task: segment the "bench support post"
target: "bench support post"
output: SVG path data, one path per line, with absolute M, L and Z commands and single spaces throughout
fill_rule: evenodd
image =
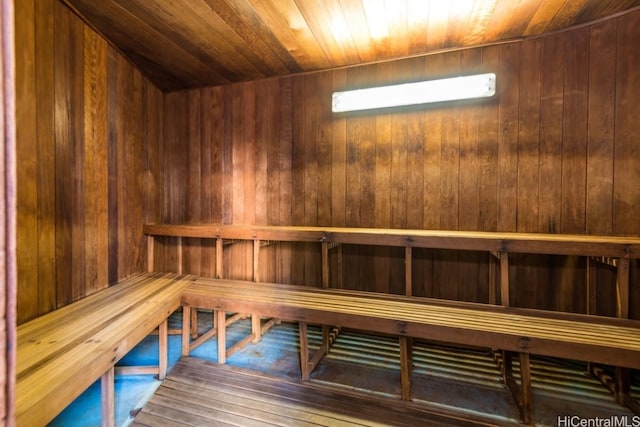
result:
M 336 326 L 329 332 L 329 327 L 322 325 L 322 343 L 319 349 L 310 357 L 308 345 L 308 326 L 306 322 L 299 322 L 299 334 L 300 362 L 301 376 L 303 381 L 308 381 L 310 378 L 310 374 L 325 355 L 329 353 L 330 348 L 340 331 L 340 327 Z
M 218 328 L 217 339 L 218 350 L 217 348 L 218 356 L 218 363 L 222 364 L 226 364 L 226 354 L 227 356 L 226 347 L 226 312 L 223 310 L 216 310 L 216 320 Z
M 519 409 L 522 420 L 524 424 L 533 424 L 533 396 L 531 382 L 530 357 L 529 353 L 519 353 L 520 371 L 521 383 L 519 387 L 513 375 L 513 353 L 508 351 L 502 351 L 502 367 L 503 379 L 505 384 L 511 393 L 514 400 Z
M 168 319 L 165 319 L 159 326 L 159 357 L 158 376 L 159 380 L 164 380 L 166 376 L 168 365 Z
M 413 344 L 413 340 L 411 337 L 399 336 L 400 352 L 401 378 L 401 396 L 402 400 L 409 401 L 411 400 L 411 376 L 412 366 Z
M 252 333 L 253 337 L 252 342 L 255 343 L 261 342 L 260 341 L 262 337 L 261 316 L 257 314 L 252 314 L 251 317 Z
M 190 331 L 191 311 L 191 307 L 187 306 L 183 306 L 182 321 L 182 349 L 181 356 L 186 357 L 190 355 Z
M 101 427 L 113 427 L 115 424 L 115 370 L 112 366 L 106 373 L 102 375 L 101 380 Z
M 615 378 L 613 378 L 599 365 L 590 363 L 588 366 L 589 374 L 598 379 L 615 397 L 616 402 L 632 411 L 635 415 L 640 415 L 640 403 L 630 395 L 630 373 L 628 369 L 617 367 L 615 371 Z

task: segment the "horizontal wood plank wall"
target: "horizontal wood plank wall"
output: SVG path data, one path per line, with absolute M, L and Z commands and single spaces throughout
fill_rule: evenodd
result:
M 637 141 L 640 130 L 638 103 L 632 99 L 640 90 L 640 52 L 633 47 L 640 30 L 640 12 L 636 12 L 570 31 L 524 41 L 297 76 L 172 93 L 165 95 L 163 160 L 162 221 L 175 223 L 188 221 L 279 225 L 344 226 L 627 235 L 640 235 L 640 160 Z M 492 71 L 498 73 L 497 94 L 493 99 L 390 111 L 332 115 L 331 91 L 418 79 Z M 512 305 L 582 312 L 586 311 L 584 260 L 571 257 L 537 256 L 514 256 L 511 274 Z M 477 301 L 488 301 L 488 254 L 432 250 L 414 250 L 414 294 Z M 382 248 L 343 247 L 343 284 L 332 274 L 332 285 L 389 292 L 403 292 L 403 252 Z M 264 249 L 261 279 L 320 285 L 320 247 L 279 243 Z M 225 245 L 225 276 L 232 278 L 251 278 L 251 245 Z M 210 275 L 215 252 L 197 242 L 188 242 L 184 262 L 191 273 Z M 640 275 L 637 261 L 631 267 L 631 316 L 640 318 Z M 616 301 L 610 294 L 612 275 L 602 271 L 604 301 L 597 302 L 602 313 L 610 313 Z M 165 258 L 157 257 L 160 268 L 173 269 L 170 243 Z M 332 266 L 337 267 L 337 257 L 331 254 Z
M 161 158 L 160 147 L 163 94 L 157 89 L 104 40 L 57 0 L 24 0 L 16 3 L 17 89 L 18 222 L 17 242 L 18 258 L 18 323 L 23 322 L 98 290 L 109 283 L 145 268 L 146 252 L 142 232 L 143 222 L 158 220 L 160 185 L 155 181 Z

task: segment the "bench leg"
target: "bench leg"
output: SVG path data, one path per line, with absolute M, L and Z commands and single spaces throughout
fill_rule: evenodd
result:
M 533 424 L 533 395 L 531 381 L 530 358 L 529 353 L 520 353 L 521 388 L 521 400 L 523 420 L 524 424 Z
M 187 306 L 183 306 L 182 321 L 182 350 L 181 355 L 184 357 L 188 357 L 190 354 L 190 330 L 191 312 L 191 308 Z
M 262 334 L 261 318 L 260 315 L 256 314 L 252 314 L 251 318 L 252 332 L 253 338 L 251 342 L 256 343 L 260 342 Z
M 168 319 L 165 319 L 159 326 L 159 357 L 158 376 L 159 380 L 164 380 L 166 376 L 168 365 Z
M 503 351 L 502 370 L 504 383 L 511 393 L 514 400 L 520 412 L 524 424 L 533 424 L 533 396 L 531 382 L 530 357 L 528 353 L 519 353 L 520 364 L 521 382 L 519 387 L 513 375 L 513 353 L 508 351 Z
M 115 423 L 115 371 L 113 366 L 101 377 L 101 414 L 102 416 L 101 427 L 114 427 Z
M 196 339 L 198 338 L 198 310 L 194 308 L 191 312 L 191 329 L 190 327 L 191 333 L 191 338 L 195 340 Z
M 226 312 L 223 310 L 216 310 L 216 320 L 218 327 L 217 335 L 218 353 L 218 363 L 222 364 L 226 364 Z
M 401 396 L 402 400 L 409 401 L 411 400 L 411 380 L 413 339 L 410 337 L 403 337 L 405 336 L 399 338 L 400 350 L 401 380 Z
M 310 377 L 309 366 L 308 335 L 307 332 L 307 322 L 299 322 L 299 335 L 300 357 L 300 365 L 302 380 L 304 381 L 308 381 Z

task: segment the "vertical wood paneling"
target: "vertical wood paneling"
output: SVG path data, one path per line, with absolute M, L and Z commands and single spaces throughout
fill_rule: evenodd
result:
M 202 123 L 219 123 L 218 131 L 175 142 L 188 119 L 178 99 L 186 105 L 193 91 L 166 94 L 165 119 L 165 145 L 176 150 L 188 143 L 220 153 L 215 163 L 188 158 L 164 160 L 175 167 L 165 172 L 173 185 L 162 190 L 170 220 L 181 221 L 188 214 L 183 197 L 190 162 L 198 162 L 202 185 L 211 183 L 221 198 L 221 222 L 368 227 L 400 227 L 565 233 L 637 234 L 637 216 L 631 216 L 638 192 L 630 187 L 639 178 L 632 138 L 639 133 L 631 117 L 637 112 L 628 97 L 638 86 L 635 70 L 640 63 L 630 41 L 637 33 L 634 14 L 568 32 L 519 42 L 351 68 L 210 88 L 218 94 L 209 101 L 200 100 Z M 479 102 L 445 103 L 426 107 L 332 115 L 329 100 L 333 90 L 470 73 L 478 71 L 495 72 L 499 76 L 497 97 Z M 512 304 L 582 311 L 580 263 L 575 257 L 513 257 Z M 414 294 L 477 301 L 487 301 L 487 254 L 426 250 L 413 250 Z M 404 251 L 350 246 L 343 248 L 345 287 L 402 293 Z M 263 251 L 269 263 L 265 270 L 278 281 L 317 285 L 320 260 L 318 247 L 281 244 Z M 246 258 L 232 259 L 241 266 L 237 274 L 248 274 L 251 268 Z M 196 189 L 193 193 L 207 199 L 209 190 Z M 331 254 L 332 266 L 338 268 L 337 255 Z
M 538 232 L 554 233 L 561 232 L 560 215 L 561 217 L 562 165 L 563 128 L 563 96 L 564 88 L 563 84 L 565 45 L 565 38 L 561 35 L 548 37 L 543 39 L 541 81 L 543 92 L 541 96 L 540 112 L 540 154 L 539 173 L 540 185 L 538 209 L 539 214 L 538 225 Z
M 637 67 L 640 62 L 640 52 L 633 48 L 633 40 L 637 36 L 640 23 L 640 14 L 634 13 L 619 20 L 617 35 L 616 78 L 616 101 L 615 124 L 613 194 L 613 234 L 640 235 L 640 215 L 638 215 L 638 206 L 640 206 L 640 192 L 637 184 L 640 180 L 640 147 L 638 143 L 638 135 L 640 135 L 640 123 L 638 119 L 640 112 L 640 105 L 637 101 L 637 95 L 640 90 L 640 74 Z
M 477 230 L 479 226 L 480 197 L 479 190 L 480 163 L 479 150 L 479 119 L 482 109 L 476 106 L 462 105 L 460 109 L 459 169 L 459 188 L 458 215 L 459 221 L 458 228 L 462 230 Z M 460 252 L 458 256 L 458 286 L 456 299 L 467 301 L 475 301 L 482 300 L 483 291 L 487 288 L 488 271 L 486 267 L 486 254 L 471 252 Z M 461 52 L 461 67 L 465 74 L 471 74 L 480 73 L 482 68 L 482 50 L 476 49 Z
M 589 27 L 569 32 L 566 37 L 567 42 L 564 60 L 565 66 L 564 76 L 563 147 L 562 182 L 562 231 L 568 233 L 585 233 L 586 156 L 587 134 L 588 83 L 589 75 L 584 71 L 589 69 Z
M 331 129 L 332 141 L 332 150 L 331 155 L 332 161 L 331 184 L 331 224 L 338 226 L 342 226 L 346 225 L 346 175 L 347 153 L 347 135 L 346 124 L 347 120 L 343 117 L 332 115 L 332 125 Z M 334 90 L 343 90 L 347 85 L 347 71 L 343 69 L 331 72 Z
M 588 126 L 586 209 L 586 234 L 612 234 L 613 159 L 614 137 L 615 90 L 616 74 L 616 21 L 610 20 L 592 27 L 590 34 Z
M 56 247 L 56 225 L 55 170 L 54 115 L 54 105 L 51 101 L 38 102 L 36 118 L 37 140 L 38 190 L 38 243 L 37 255 L 38 265 L 38 312 L 48 312 L 56 306 L 56 292 L 55 287 L 51 285 L 56 279 L 56 260 L 54 255 Z M 37 93 L 36 100 L 52 100 L 54 95 L 54 74 L 53 57 L 54 41 L 50 34 L 54 31 L 54 0 L 35 1 L 36 31 L 36 47 L 35 57 L 39 58 L 36 62 L 36 85 Z M 19 177 L 20 184 L 25 178 L 28 183 L 29 177 Z M 21 281 L 21 286 L 26 283 Z M 22 249 L 19 244 L 18 250 Z M 20 260 L 24 259 L 19 255 Z
M 479 172 L 477 176 L 479 197 L 478 226 L 480 230 L 497 231 L 497 219 L 498 197 L 497 185 L 499 173 L 498 162 L 499 107 L 498 103 L 488 102 L 482 105 L 479 118 L 478 141 L 478 154 Z M 500 47 L 495 46 L 482 49 L 482 72 L 494 72 L 499 69 L 500 53 Z
M 108 273 L 108 264 L 102 261 L 108 252 L 108 236 L 104 233 L 95 233 L 95 230 L 103 230 L 108 229 L 108 194 L 103 187 L 105 180 L 108 176 L 107 105 L 107 43 L 87 27 L 84 27 L 84 77 L 85 81 L 84 100 L 84 138 L 86 155 L 83 172 L 86 177 L 84 196 L 86 208 L 84 230 L 86 242 L 85 249 L 86 263 L 85 270 L 86 290 L 79 293 L 87 292 L 91 293 L 106 286 L 109 282 Z
M 75 92 L 70 82 L 73 70 L 71 57 L 75 55 L 70 44 L 71 13 L 56 2 L 54 17 L 56 25 L 55 38 L 55 44 L 64 48 L 58 49 L 54 58 L 55 76 L 55 90 L 54 95 L 55 109 L 56 167 L 56 251 L 55 255 L 57 260 L 56 295 L 56 305 L 64 305 L 72 300 L 73 290 L 73 253 L 72 248 L 73 214 L 76 204 L 74 200 L 75 192 L 73 177 L 76 171 L 73 148 L 73 135 L 69 134 L 75 129 L 70 125 L 76 111 L 76 105 L 72 103 L 72 96 Z M 58 172 L 66 169 L 67 173 L 63 174 Z
M 163 95 L 118 53 L 59 2 L 27 0 L 16 5 L 18 153 L 18 297 L 19 323 L 104 287 L 109 282 L 142 269 L 145 258 L 141 227 L 145 221 L 208 221 L 212 222 L 397 227 L 639 235 L 640 229 L 639 205 L 638 108 L 634 95 L 640 91 L 640 56 L 635 48 L 640 12 L 585 27 L 533 40 L 379 64 Z M 486 102 L 431 106 L 424 109 L 337 115 L 330 113 L 330 92 L 351 87 L 468 73 L 481 69 L 498 73 L 498 96 Z M 574 258 L 518 258 L 512 273 L 521 284 L 512 293 L 515 304 L 580 311 L 581 261 Z M 482 255 L 414 250 L 415 294 L 474 300 L 485 300 L 484 259 Z M 402 253 L 380 248 L 348 248 L 349 287 L 393 292 L 402 291 Z M 284 244 L 268 249 L 274 258 L 269 272 L 277 281 L 319 283 L 319 248 Z M 201 274 L 213 273 L 213 246 L 190 240 L 185 251 L 185 268 Z M 251 245 L 233 245 L 225 253 L 232 277 L 249 278 L 252 270 Z M 159 265 L 172 270 L 175 252 L 170 241 L 158 245 Z M 632 283 L 637 277 L 637 262 L 631 269 Z M 638 292 L 631 291 L 637 306 Z
M 17 155 L 21 165 L 19 169 L 17 242 L 19 281 L 18 323 L 23 322 L 107 286 L 109 282 L 144 269 L 143 222 L 158 220 L 159 204 L 157 179 L 159 162 L 157 147 L 162 137 L 161 121 L 162 93 L 152 85 L 126 60 L 60 2 L 52 0 L 27 0 L 16 5 L 16 44 L 20 55 L 17 62 Z
M 497 74 L 501 76 L 500 82 L 497 86 L 496 93 L 500 101 L 499 106 L 498 162 L 498 168 L 500 172 L 498 178 L 498 196 L 497 229 L 503 231 L 516 231 L 517 201 L 517 181 L 518 159 L 517 151 L 518 141 L 518 109 L 520 98 L 519 76 L 520 72 L 520 44 L 501 45 L 500 56 L 500 67 Z
M 519 122 L 517 142 L 517 186 L 516 195 L 517 199 L 516 230 L 522 232 L 534 232 L 538 230 L 539 165 L 540 155 L 539 150 L 540 144 L 539 125 L 540 121 L 541 77 L 541 42 L 538 38 L 521 44 L 520 90 L 519 115 Z M 517 286 L 512 303 L 518 306 L 532 306 L 536 300 L 536 293 L 539 281 L 537 265 L 531 256 L 521 255 L 514 255 L 511 259 L 519 264 Z
M 36 46 L 36 26 L 34 2 L 25 2 L 15 9 L 15 19 L 17 23 L 25 23 L 16 25 L 16 44 L 22 42 L 23 49 L 16 49 L 16 76 L 21 76 L 16 82 L 16 98 L 21 101 L 16 103 L 16 119 L 17 123 L 16 136 L 17 146 L 16 161 L 19 166 L 16 171 L 20 189 L 17 196 L 17 209 L 19 213 L 17 219 L 17 256 L 20 261 L 17 266 L 20 283 L 17 303 L 20 310 L 18 321 L 36 316 L 39 311 L 39 280 L 38 256 L 32 256 L 38 253 L 38 210 L 39 180 L 33 178 L 38 175 L 38 163 L 34 153 L 38 153 L 37 140 L 37 128 L 32 125 L 38 116 L 36 65 L 34 57 Z M 29 126 L 21 125 L 30 122 Z M 45 123 L 41 123 L 43 131 Z
M 440 208 L 440 229 L 458 229 L 459 223 L 458 210 L 459 206 L 460 140 L 460 111 L 457 105 L 449 105 L 442 109 L 441 149 L 440 190 L 441 201 Z M 450 52 L 443 55 L 443 76 L 459 75 L 461 69 L 460 58 L 461 52 Z

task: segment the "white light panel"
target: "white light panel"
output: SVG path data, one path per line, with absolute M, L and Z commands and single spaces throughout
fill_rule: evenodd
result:
M 338 92 L 334 92 L 332 98 L 332 112 L 342 112 L 414 105 L 455 100 L 490 97 L 495 94 L 496 82 L 496 75 L 492 73 L 474 75 L 410 83 Z

